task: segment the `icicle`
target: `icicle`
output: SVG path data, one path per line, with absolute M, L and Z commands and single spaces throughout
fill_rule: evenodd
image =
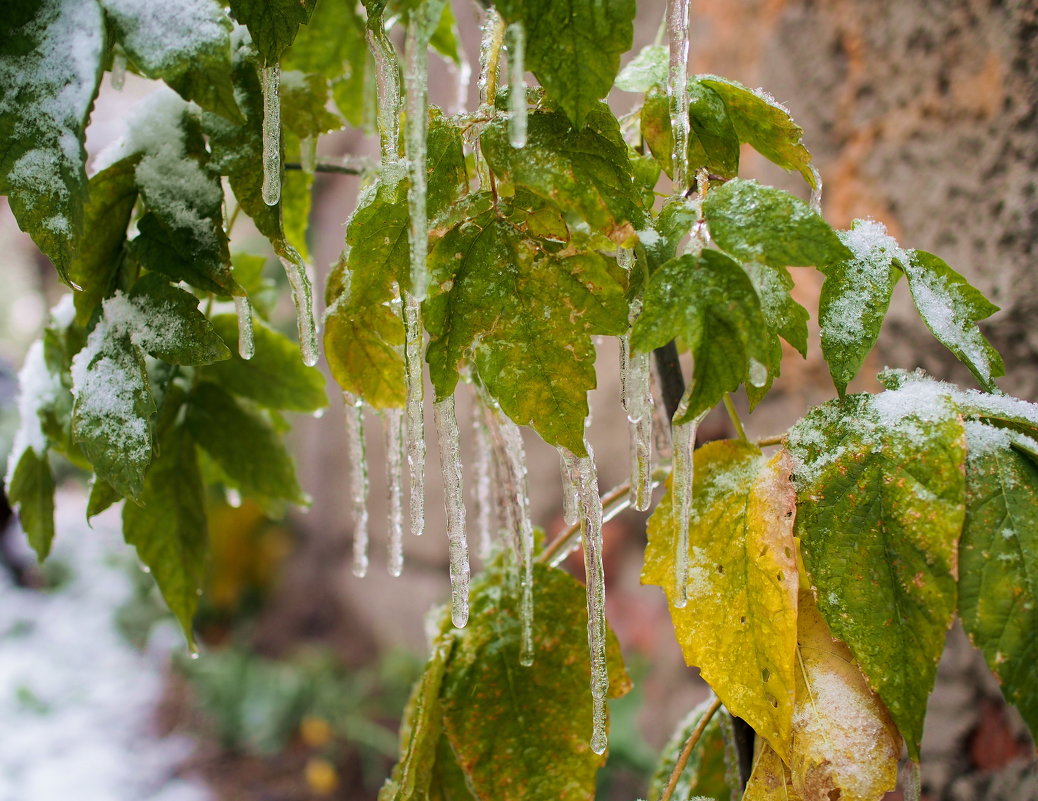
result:
M 234 296 L 234 300 L 238 323 L 238 351 L 241 358 L 247 360 L 251 359 L 255 354 L 254 334 L 251 303 L 246 295 Z
M 468 106 L 468 92 L 472 74 L 472 69 L 463 47 L 459 47 L 460 60 L 458 64 L 448 61 L 448 70 L 455 79 L 455 95 L 453 103 L 452 113 L 459 114 L 464 112 Z
M 650 359 L 650 391 L 653 396 L 652 414 L 653 418 L 653 436 L 658 464 L 668 464 L 672 461 L 673 449 L 671 438 L 670 425 L 664 413 L 664 403 L 656 401 L 656 390 L 659 384 L 655 361 Z
M 319 355 L 316 324 L 313 309 L 312 285 L 307 272 L 307 268 L 298 252 L 289 245 L 284 244 L 278 250 L 278 255 L 285 270 L 290 287 L 296 314 L 299 344 L 303 362 L 308 366 L 316 365 Z
M 426 208 L 428 99 L 428 36 L 422 33 L 421 23 L 415 19 L 413 14 L 407 29 L 407 68 L 405 76 L 407 116 L 406 121 L 406 149 L 410 178 L 408 197 L 410 220 L 409 238 L 410 254 L 411 292 L 419 302 L 425 300 L 427 289 L 427 267 L 428 225 Z
M 443 473 L 449 554 L 451 586 L 451 612 L 453 625 L 460 628 L 467 624 L 469 609 L 468 595 L 470 575 L 463 494 L 463 484 L 459 434 L 454 397 L 450 396 L 434 405 L 435 424 L 437 429 L 441 468 Z
M 630 345 L 630 332 L 621 337 L 620 366 L 622 403 L 627 414 L 630 446 L 630 478 L 632 505 L 639 511 L 647 510 L 651 502 L 652 473 L 651 452 L 653 424 L 653 400 L 651 388 L 651 354 L 647 352 L 633 352 Z M 633 268 L 633 252 L 627 248 L 620 248 L 617 253 L 617 263 L 629 274 Z M 642 310 L 642 301 L 640 296 L 633 298 L 629 312 L 629 323 L 633 327 Z
M 476 458 L 475 467 L 477 478 L 474 498 L 477 514 L 479 558 L 485 562 L 489 559 L 491 552 L 491 533 L 497 524 L 491 477 L 492 465 L 492 454 L 487 429 L 482 417 L 482 405 L 477 401 L 472 404 L 472 424 L 475 441 Z
M 358 577 L 365 577 L 369 563 L 368 552 L 369 535 L 368 526 L 369 521 L 367 502 L 369 483 L 364 434 L 363 402 L 350 393 L 344 392 L 346 434 L 350 469 L 350 489 L 352 513 L 354 523 L 352 573 Z
M 687 79 L 689 0 L 667 0 L 667 24 L 669 43 L 669 60 L 668 93 L 672 136 L 673 180 L 677 192 L 683 193 L 689 189 L 687 155 L 690 121 Z
M 399 161 L 398 148 L 399 144 L 400 78 L 396 53 L 383 28 L 380 24 L 377 29 L 367 28 L 367 42 L 376 67 L 377 123 L 380 139 L 381 160 L 384 166 Z
M 280 80 L 280 64 L 274 63 L 261 68 L 260 73 L 263 98 L 262 145 L 263 174 L 262 191 L 262 199 L 268 205 L 273 206 L 279 202 L 281 190 L 281 131 L 279 90 Z
M 127 57 L 125 51 L 119 46 L 113 47 L 113 59 L 110 78 L 110 85 L 115 91 L 120 91 L 124 88 L 127 63 Z
M 301 167 L 304 172 L 309 175 L 313 175 L 315 171 L 317 160 L 317 136 L 308 136 L 300 141 L 301 155 Z
M 591 448 L 585 443 L 588 453 L 587 457 L 566 456 L 576 462 L 581 513 L 581 536 L 584 553 L 588 618 L 588 639 L 590 658 L 590 683 L 593 700 L 593 727 L 590 745 L 595 754 L 602 754 L 607 747 L 606 722 L 606 699 L 609 683 L 606 655 L 605 591 L 602 555 L 602 505 L 599 493 L 597 473 Z
M 424 487 L 426 448 L 424 433 L 424 392 L 422 362 L 423 354 L 423 342 L 420 304 L 411 294 L 405 292 L 403 309 L 405 328 L 405 359 L 407 402 L 407 434 L 408 462 L 410 474 L 410 530 L 413 535 L 418 536 L 424 532 L 425 512 Z
M 693 497 L 693 455 L 698 424 L 698 419 L 688 423 L 674 423 L 672 427 L 673 445 L 674 449 L 672 478 L 673 502 L 673 512 L 677 534 L 674 558 L 674 582 L 672 604 L 678 608 L 683 608 L 687 602 L 687 588 L 689 573 L 689 534 Z
M 560 449 L 560 470 L 562 478 L 563 510 L 563 520 L 568 525 L 575 525 L 580 518 L 578 491 L 576 480 L 576 463 L 569 451 Z
M 509 129 L 510 143 L 514 149 L 525 147 L 527 136 L 527 108 L 524 61 L 525 55 L 525 31 L 521 23 L 513 23 L 507 27 L 507 34 L 510 40 L 509 51 L 509 94 L 510 108 Z
M 478 81 L 480 100 L 481 104 L 492 104 L 497 88 L 499 58 L 504 32 L 504 26 L 503 21 L 497 11 L 492 7 L 487 10 L 481 33 L 480 56 L 480 70 Z
M 403 440 L 403 409 L 387 409 L 383 416 L 385 438 L 388 499 L 388 525 L 389 531 L 387 569 L 391 576 L 397 577 L 401 575 L 403 566 L 402 460 Z
M 815 185 L 812 190 L 809 203 L 812 210 L 820 214 L 822 213 L 821 201 L 822 199 L 823 183 L 821 175 L 817 168 L 812 163 L 811 170 Z
M 921 794 L 921 782 L 920 767 L 918 763 L 910 760 L 902 767 L 902 789 L 904 801 L 919 801 Z
M 519 569 L 521 637 L 520 664 L 524 666 L 532 666 L 534 659 L 533 636 L 533 553 L 534 537 L 529 504 L 526 456 L 519 427 L 502 414 L 500 428 L 507 458 L 507 466 L 510 478 L 506 491 L 513 494 L 514 517 L 519 526 L 516 535 L 517 556 Z

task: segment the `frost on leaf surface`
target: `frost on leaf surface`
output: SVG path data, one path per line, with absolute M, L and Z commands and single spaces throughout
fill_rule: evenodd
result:
M 645 47 L 625 65 L 617 77 L 615 83 L 616 88 L 629 92 L 644 93 L 655 87 L 665 87 L 667 82 L 668 68 L 668 48 L 661 45 L 650 45 Z
M 704 677 L 734 716 L 743 718 L 780 753 L 786 755 L 793 709 L 798 580 L 792 530 L 794 505 L 789 456 L 783 451 L 769 460 L 754 446 L 736 441 L 719 441 L 703 446 L 695 452 L 692 525 L 690 530 L 688 605 L 682 608 L 673 607 L 674 542 L 677 538 L 672 493 L 668 491 L 650 519 L 642 583 L 661 586 L 672 602 L 670 610 L 676 634 L 687 664 L 698 666 Z
M 0 26 L 0 142 L 0 193 L 7 194 L 19 225 L 53 262 L 64 280 L 82 230 L 86 182 L 84 131 L 99 82 L 105 35 L 102 11 L 94 0 L 16 0 L 5 5 Z
M 675 787 L 673 798 L 686 799 L 704 797 L 721 801 L 730 801 L 739 792 L 729 784 L 729 774 L 726 763 L 726 745 L 723 727 L 731 724 L 729 713 L 722 708 L 716 711 L 704 729 L 681 774 Z M 647 797 L 651 799 L 658 799 L 667 785 L 684 746 L 711 704 L 711 700 L 707 699 L 689 712 L 678 724 L 662 751 L 660 760 L 654 770 Z
M 956 406 L 933 391 L 908 386 L 876 395 L 855 395 L 814 408 L 788 434 L 798 498 L 796 530 L 822 615 L 836 636 L 847 644 L 872 687 L 884 701 L 907 744 L 910 757 L 917 759 L 925 708 L 956 601 L 957 547 L 964 516 L 965 431 Z

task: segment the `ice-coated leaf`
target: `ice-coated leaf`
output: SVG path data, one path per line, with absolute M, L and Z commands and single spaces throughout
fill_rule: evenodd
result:
M 248 398 L 268 408 L 304 412 L 313 412 L 327 405 L 323 375 L 319 372 L 300 363 L 298 345 L 258 320 L 254 321 L 255 354 L 251 360 L 242 360 L 235 349 L 230 359 L 205 367 L 205 375 L 232 392 Z M 215 315 L 210 321 L 225 343 L 236 343 L 238 335 L 238 324 L 235 314 Z
M 825 276 L 819 303 L 819 318 L 822 349 L 836 388 L 842 395 L 875 344 L 895 286 L 900 276 L 899 266 L 907 261 L 907 256 L 894 239 L 888 235 L 882 223 L 870 220 L 855 220 L 850 230 L 837 232 L 840 239 L 854 253 L 851 258 L 821 268 Z
M 126 502 L 122 514 L 123 534 L 127 543 L 135 547 L 141 562 L 149 568 L 167 605 L 181 624 L 189 645 L 193 645 L 192 623 L 205 577 L 205 566 L 208 549 L 204 489 L 199 471 L 194 442 L 182 423 L 177 422 L 180 400 L 168 397 L 156 431 L 156 458 L 148 472 L 138 503 Z
M 317 136 L 343 127 L 342 121 L 326 108 L 330 95 L 330 84 L 324 76 L 319 74 L 305 74 L 300 72 L 283 70 L 281 74 L 280 95 L 282 125 L 300 139 Z
M 721 708 L 705 727 L 676 785 L 672 798 L 687 801 L 691 798 L 702 796 L 721 801 L 733 801 L 739 789 L 729 786 L 727 765 L 725 759 L 725 744 L 721 721 L 722 716 L 729 714 Z M 680 722 L 664 747 L 659 762 L 654 770 L 647 797 L 651 799 L 658 799 L 667 785 L 680 754 L 693 731 L 698 725 L 711 702 L 707 700 L 696 707 Z
M 264 65 L 277 63 L 282 54 L 293 42 L 301 25 L 308 24 L 313 13 L 317 0 L 229 0 L 231 11 L 237 20 L 248 28 L 250 35 Z
M 764 384 L 774 361 L 776 341 L 765 320 L 758 297 L 748 276 L 741 266 L 719 251 L 707 248 L 698 255 L 687 254 L 667 262 L 652 275 L 645 294 L 643 310 L 634 327 L 631 340 L 633 349 L 645 351 L 661 346 L 679 336 L 693 354 L 694 372 L 687 406 L 678 422 L 692 420 L 718 403 L 726 392 L 732 392 L 744 381 L 752 379 L 753 383 Z
M 965 628 L 975 645 L 983 651 L 988 665 L 1002 683 L 1003 693 L 1020 711 L 1033 734 L 1038 734 L 1038 687 L 1033 677 L 1038 658 L 1038 577 L 1034 571 L 1038 561 L 1038 468 L 1035 461 L 1012 447 L 1020 435 L 979 422 L 967 422 L 966 514 L 960 549 L 959 611 Z
M 680 243 L 688 236 L 697 218 L 696 211 L 686 198 L 680 197 L 668 199 L 664 204 L 651 230 L 639 232 L 639 237 L 644 245 L 649 264 L 649 272 L 655 272 L 663 264 L 676 257 Z
M 480 139 L 482 150 L 493 172 L 502 179 L 523 187 L 571 212 L 620 245 L 628 243 L 644 219 L 639 190 L 633 180 L 627 147 L 620 135 L 618 124 L 605 104 L 597 104 L 589 110 L 587 128 L 574 128 L 565 114 L 555 111 L 533 111 L 529 114 L 526 146 L 517 149 L 510 144 L 508 120 L 498 120 L 486 126 Z
M 965 435 L 962 420 L 951 401 L 905 389 L 873 395 L 854 395 L 816 407 L 789 431 L 789 447 L 794 457 L 798 504 L 796 529 L 821 613 L 835 635 L 847 644 L 872 687 L 888 707 L 913 759 L 917 759 L 926 705 L 956 603 L 957 548 L 965 511 Z
M 808 337 L 807 323 L 810 317 L 809 312 L 792 298 L 791 293 L 795 283 L 786 267 L 770 267 L 753 262 L 744 265 L 760 301 L 762 311 L 768 326 L 791 345 L 803 356 L 807 357 Z
M 748 144 L 766 158 L 785 170 L 799 172 L 812 189 L 816 188 L 816 178 L 811 169 L 811 156 L 802 143 L 803 130 L 793 121 L 789 111 L 766 93 L 751 90 L 735 81 L 710 75 L 702 75 L 690 82 L 690 95 L 697 84 L 707 87 L 717 93 L 723 101 L 740 140 Z
M 1004 375 L 1004 366 L 1001 356 L 978 329 L 976 322 L 993 314 L 1000 309 L 986 299 L 959 274 L 938 257 L 925 251 L 911 250 L 902 268 L 906 275 L 914 303 L 924 322 L 935 338 L 948 348 L 973 374 L 982 387 L 989 391 L 995 390 L 994 378 Z
M 796 695 L 789 762 L 794 789 L 806 799 L 839 799 L 843 801 L 877 801 L 896 786 L 902 741 L 886 709 L 870 689 L 846 646 L 833 638 L 810 592 L 800 593 L 797 635 L 799 653 L 796 674 Z
M 551 0 L 498 0 L 495 6 L 507 23 L 521 23 L 526 33 L 526 63 L 549 96 L 557 101 L 578 129 L 583 127 L 586 119 L 611 89 L 619 69 L 620 56 L 632 47 L 633 23 L 636 12 L 636 0 L 572 0 L 562 3 Z
M 823 266 L 848 259 L 854 255 L 842 242 L 827 222 L 804 202 L 784 191 L 749 180 L 734 179 L 709 192 L 703 207 L 710 234 L 719 247 L 741 261 L 755 261 L 774 266 Z
M 615 87 L 623 91 L 639 93 L 646 93 L 655 88 L 665 88 L 667 83 L 669 56 L 667 47 L 660 45 L 650 45 L 645 47 L 623 67 L 615 81 Z
M 379 409 L 404 407 L 406 398 L 404 362 L 400 349 L 404 344 L 404 329 L 400 316 L 387 304 L 357 306 L 349 304 L 344 295 L 329 308 L 324 319 L 324 350 L 331 373 L 341 388 L 363 399 L 368 405 Z
M 77 323 L 85 325 L 103 298 L 113 291 L 126 242 L 127 229 L 138 194 L 135 173 L 137 159 L 127 158 L 119 161 L 93 176 L 88 182 L 88 198 L 84 208 L 84 227 L 91 235 L 83 238 L 69 266 L 69 276 L 82 290 L 74 294 Z
M 754 760 L 753 769 L 746 786 L 742 801 L 809 801 L 798 794 L 793 786 L 790 772 L 782 759 L 767 742 L 761 742 Z
M 160 275 L 148 274 L 137 282 L 126 299 L 119 295 L 104 302 L 105 319 L 111 324 L 119 326 L 129 334 L 131 341 L 148 353 L 169 363 L 188 365 L 203 365 L 229 358 L 230 350 L 198 307 L 199 299 L 192 294 L 171 285 Z
M 18 515 L 19 522 L 38 558 L 42 562 L 49 554 L 55 531 L 54 518 L 54 499 L 55 483 L 46 452 L 39 454 L 30 446 L 22 451 L 6 489 L 9 502 Z
M 710 87 L 694 82 L 689 85 L 689 109 L 690 127 L 688 145 L 688 164 L 690 175 L 702 168 L 721 178 L 734 178 L 738 173 L 740 154 L 740 140 L 723 101 Z M 661 93 L 654 93 L 647 96 L 641 115 L 641 131 L 653 155 L 668 175 L 672 174 L 672 159 L 673 145 L 668 97 Z
M 482 382 L 516 424 L 533 426 L 548 443 L 564 446 L 578 455 L 584 455 L 584 421 L 588 412 L 587 392 L 595 386 L 594 353 L 591 334 L 621 334 L 626 328 L 627 305 L 617 267 L 598 253 L 558 256 L 545 253 L 540 245 L 491 210 L 448 231 L 430 253 L 431 296 L 424 306 L 424 319 L 431 338 L 426 356 L 438 400 L 451 395 L 459 377 L 458 370 L 474 345 L 476 367 Z
M 233 25 L 220 3 L 215 0 L 186 0 L 174 3 L 142 3 L 135 0 L 100 0 L 113 25 L 119 42 L 134 66 L 147 77 L 163 80 L 183 97 L 236 123 L 243 121 L 236 104 L 231 76 L 231 52 L 230 35 Z
M 192 390 L 187 402 L 186 425 L 192 436 L 220 468 L 227 478 L 245 495 L 262 499 L 282 500 L 299 505 L 307 504 L 307 499 L 298 484 L 294 464 L 279 435 L 263 415 L 241 403 L 218 385 L 204 381 Z
M 83 205 L 86 198 L 84 131 L 98 86 L 106 37 L 102 12 L 95 0 L 15 0 L 5 3 L 0 24 L 0 153 L 0 194 L 7 194 L 18 224 L 53 262 L 64 280 L 68 281 L 68 269 L 84 232 Z
M 518 598 L 514 596 L 508 570 L 502 567 L 486 573 L 473 585 L 470 620 L 466 628 L 453 633 L 457 642 L 443 681 L 441 700 L 445 733 L 476 796 L 501 801 L 523 801 L 534 798 L 583 801 L 593 795 L 596 772 L 605 758 L 593 753 L 588 742 L 592 711 L 586 652 L 587 614 L 585 592 L 580 583 L 564 571 L 536 564 L 533 583 L 535 615 L 533 629 L 535 667 L 520 666 L 521 629 Z M 610 698 L 622 696 L 630 688 L 617 639 L 609 630 L 607 641 Z
M 309 261 L 310 255 L 307 238 L 312 202 L 312 191 L 314 180 L 314 173 L 303 170 L 290 170 L 282 176 L 281 194 L 282 224 L 286 242 L 299 253 L 304 262 Z M 295 135 L 286 130 L 284 136 L 286 153 L 291 158 L 301 159 L 303 145 Z
M 669 609 L 686 663 L 700 667 L 702 675 L 731 713 L 745 720 L 784 757 L 787 753 L 794 699 L 798 575 L 793 537 L 794 493 L 789 477 L 791 465 L 785 450 L 768 459 L 752 444 L 736 441 L 716 441 L 699 448 L 694 455 L 692 524 L 690 530 L 688 605 Z M 668 490 L 650 519 L 642 583 L 661 586 L 673 602 L 674 545 L 678 537 L 672 497 Z

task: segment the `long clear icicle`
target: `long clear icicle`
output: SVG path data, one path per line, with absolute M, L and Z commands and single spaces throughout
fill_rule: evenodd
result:
M 254 333 L 251 303 L 246 295 L 234 296 L 238 325 L 238 351 L 241 358 L 247 360 L 251 359 L 255 354 Z
M 425 514 L 425 476 L 426 446 L 424 432 L 424 393 L 422 359 L 423 336 L 419 301 L 412 295 L 404 292 L 406 397 L 407 409 L 407 446 L 410 481 L 410 530 L 413 535 L 420 535 L 424 532 Z
M 510 144 L 515 148 L 521 148 L 525 146 L 527 138 L 527 108 L 525 74 L 525 29 L 521 23 L 513 23 L 507 27 L 507 35 L 509 43 L 509 101 L 510 107 L 509 128 Z
M 382 28 L 378 26 L 377 30 L 370 27 L 367 30 L 367 40 L 376 68 L 377 116 L 377 127 L 379 132 L 381 157 L 383 166 L 395 163 L 399 160 L 399 116 L 401 95 L 398 62 L 394 48 Z
M 669 420 L 666 417 L 663 403 L 656 400 L 656 391 L 660 383 L 655 360 L 650 360 L 650 390 L 653 394 L 653 404 L 652 408 L 653 420 L 653 433 L 654 443 L 658 464 L 669 464 L 672 459 L 673 450 Z
M 472 423 L 475 445 L 475 469 L 477 477 L 474 498 L 477 515 L 478 541 L 478 555 L 484 562 L 489 559 L 492 547 L 491 532 L 495 530 L 497 523 L 491 471 L 493 463 L 490 443 L 486 425 L 483 419 L 482 404 L 475 401 L 472 405 Z
M 688 601 L 687 589 L 689 574 L 689 530 L 693 500 L 693 460 L 698 420 L 685 423 L 674 423 L 672 427 L 673 449 L 672 487 L 674 502 L 675 525 L 677 534 L 674 547 L 674 582 L 672 604 L 678 608 L 683 608 Z
M 652 485 L 652 467 L 651 454 L 653 430 L 653 399 L 651 389 L 651 355 L 647 352 L 632 351 L 629 332 L 621 337 L 621 389 L 623 406 L 627 414 L 630 445 L 630 477 L 632 504 L 639 511 L 646 511 L 651 503 Z M 617 258 L 618 264 L 629 273 L 633 267 L 633 254 L 629 249 L 620 248 Z M 633 298 L 629 313 L 629 322 L 632 328 L 641 312 L 642 301 L 640 296 Z
M 590 684 L 593 701 L 593 725 L 590 747 L 597 754 L 603 753 L 607 746 L 606 723 L 606 700 L 609 684 L 606 654 L 605 587 L 602 554 L 602 507 L 593 452 L 586 442 L 587 457 L 576 457 L 570 454 L 577 466 L 578 484 L 581 512 L 581 537 L 584 553 L 588 618 L 588 640 L 590 659 Z
M 560 449 L 560 471 L 562 478 L 563 512 L 564 522 L 568 525 L 575 525 L 580 518 L 580 511 L 578 493 L 576 467 L 575 459 L 569 451 Z
M 451 590 L 451 614 L 454 627 L 465 627 L 469 613 L 469 580 L 470 574 L 466 528 L 466 513 L 463 497 L 463 483 L 459 432 L 454 397 L 450 396 L 434 404 L 434 412 L 444 484 L 444 495 L 447 520 Z
M 281 153 L 280 148 L 281 128 L 279 91 L 280 87 L 280 65 L 276 63 L 264 66 L 260 70 L 261 86 L 263 99 L 262 142 L 262 155 L 263 177 L 261 194 L 264 202 L 272 206 L 279 202 L 281 191 Z
M 124 88 L 127 63 L 126 51 L 117 45 L 113 48 L 110 81 L 111 88 L 120 92 Z
M 403 439 L 403 409 L 389 409 L 384 412 L 384 425 L 386 456 L 388 513 L 388 548 L 387 569 L 391 576 L 397 577 L 401 575 L 403 567 L 403 514 L 402 507 Z
M 669 45 L 668 95 L 672 136 L 673 180 L 678 192 L 684 193 L 689 187 L 687 155 L 690 123 L 687 79 L 689 0 L 667 0 L 667 26 Z
M 526 454 L 519 427 L 502 414 L 500 429 L 508 462 L 507 466 L 510 476 L 508 489 L 514 496 L 514 516 L 519 528 L 515 533 L 519 571 L 521 637 L 520 665 L 531 666 L 534 660 L 533 631 L 533 552 L 534 538 L 529 503 Z
M 313 308 L 313 291 L 306 265 L 299 253 L 289 245 L 284 244 L 278 250 L 278 256 L 285 270 L 296 312 L 297 325 L 299 344 L 303 362 L 309 367 L 317 364 L 319 353 L 316 324 Z
M 812 163 L 811 171 L 815 184 L 811 192 L 809 203 L 811 209 L 820 215 L 822 211 L 821 201 L 822 202 L 823 183 L 821 175 L 817 168 Z
M 363 402 L 351 393 L 344 392 L 343 397 L 345 408 L 345 424 L 350 471 L 350 479 L 349 486 L 354 527 L 353 538 L 352 572 L 355 576 L 362 577 L 366 575 L 369 563 L 368 551 L 369 543 L 369 516 L 367 502 L 369 487 L 369 480 L 364 433 Z
M 406 150 L 410 180 L 408 199 L 410 219 L 409 239 L 410 251 L 411 293 L 419 302 L 425 300 L 428 282 L 426 261 L 428 237 L 428 225 L 426 208 L 428 100 L 428 37 L 421 22 L 415 18 L 419 12 L 414 12 L 408 25 L 406 41 L 407 67 L 405 74 L 406 100 Z
M 497 91 L 499 60 L 505 27 L 502 19 L 494 7 L 489 7 L 486 12 L 481 31 L 480 53 L 478 82 L 479 98 L 482 113 L 492 113 L 491 107 Z M 490 169 L 483 157 L 477 138 L 474 152 L 477 172 L 481 188 L 490 189 Z

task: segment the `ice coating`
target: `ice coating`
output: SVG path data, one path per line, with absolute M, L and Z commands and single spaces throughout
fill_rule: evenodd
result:
M 241 358 L 247 360 L 251 359 L 255 354 L 254 333 L 251 303 L 246 295 L 234 296 L 234 301 L 238 324 L 238 351 Z
M 281 191 L 281 154 L 280 150 L 281 130 L 279 87 L 280 89 L 280 66 L 276 63 L 260 67 L 260 80 L 263 97 L 262 152 L 263 171 L 262 198 L 267 205 L 273 206 L 279 202 Z
M 525 60 L 525 29 L 521 23 L 513 23 L 507 27 L 506 33 L 509 43 L 509 102 L 510 106 L 509 129 L 510 144 L 515 148 L 525 147 L 527 136 L 527 109 L 524 60 Z
M 678 193 L 684 193 L 689 187 L 688 165 L 689 113 L 689 99 L 687 85 L 687 65 L 689 46 L 688 36 L 689 6 L 690 0 L 667 0 L 667 29 L 669 44 L 668 94 L 673 145 L 672 153 L 674 186 Z
M 403 420 L 403 409 L 389 409 L 384 412 L 383 420 L 385 437 L 388 502 L 388 550 L 387 569 L 391 576 L 397 577 L 401 575 L 403 567 L 403 514 L 402 507 L 404 435 Z
M 515 533 L 516 552 L 519 569 L 520 608 L 521 631 L 520 664 L 530 666 L 534 661 L 533 638 L 533 548 L 534 540 L 528 492 L 526 456 L 519 427 L 502 414 L 500 425 L 500 430 L 507 460 L 506 465 L 509 475 L 509 482 L 506 492 L 511 492 L 515 519 L 518 529 Z
M 352 572 L 356 577 L 365 577 L 369 564 L 368 550 L 369 544 L 369 514 L 367 504 L 369 488 L 369 480 L 364 433 L 363 404 L 361 399 L 348 392 L 343 392 L 345 410 L 345 428 L 350 469 L 349 491 L 354 525 L 353 538 Z
M 319 350 L 316 323 L 314 315 L 312 286 L 305 263 L 297 251 L 285 242 L 277 248 L 279 258 L 285 270 L 295 308 L 299 345 L 303 363 L 310 367 L 316 365 L 319 357 Z
M 415 297 L 405 291 L 404 298 L 406 395 L 406 425 L 408 462 L 410 477 L 410 528 L 412 535 L 419 536 L 424 532 L 425 512 L 424 506 L 426 446 L 424 432 L 424 393 L 422 363 L 423 351 L 423 337 L 420 306 Z
M 560 448 L 560 469 L 562 480 L 563 512 L 564 522 L 568 525 L 575 525 L 580 518 L 580 512 L 577 486 L 576 463 L 569 451 Z
M 427 256 L 428 236 L 426 172 L 427 152 L 428 104 L 428 36 L 419 22 L 412 18 L 407 29 L 407 68 L 405 72 L 406 109 L 406 150 L 410 181 L 408 199 L 410 225 L 409 233 L 411 285 L 410 291 L 419 302 L 425 299 L 427 291 Z
M 115 91 L 120 91 L 124 88 L 127 63 L 126 53 L 121 47 L 115 46 L 113 49 L 110 79 L 110 85 Z
M 399 133 L 399 115 L 401 100 L 400 77 L 396 53 L 383 28 L 379 26 L 376 28 L 368 27 L 366 34 L 370 52 L 376 67 L 377 118 L 382 164 L 386 165 L 398 161 Z
M 476 401 L 472 406 L 472 426 L 475 440 L 476 460 L 474 465 L 478 481 L 475 486 L 474 499 L 477 512 L 478 544 L 478 553 L 480 558 L 485 561 L 491 556 L 491 534 L 497 524 L 491 478 L 492 470 L 492 451 L 486 424 L 483 418 L 483 406 Z
M 693 458 L 698 420 L 686 423 L 674 423 L 672 427 L 673 449 L 672 491 L 674 495 L 675 525 L 676 532 L 674 562 L 674 580 L 673 605 L 678 608 L 683 608 L 687 604 L 689 573 L 689 529 L 693 498 Z
M 466 513 L 463 497 L 463 483 L 459 432 L 454 397 L 449 397 L 434 404 L 434 417 L 438 438 L 440 461 L 444 484 L 444 496 L 447 521 L 451 591 L 451 614 L 454 627 L 465 627 L 469 613 L 469 582 L 470 574 L 466 528 Z

